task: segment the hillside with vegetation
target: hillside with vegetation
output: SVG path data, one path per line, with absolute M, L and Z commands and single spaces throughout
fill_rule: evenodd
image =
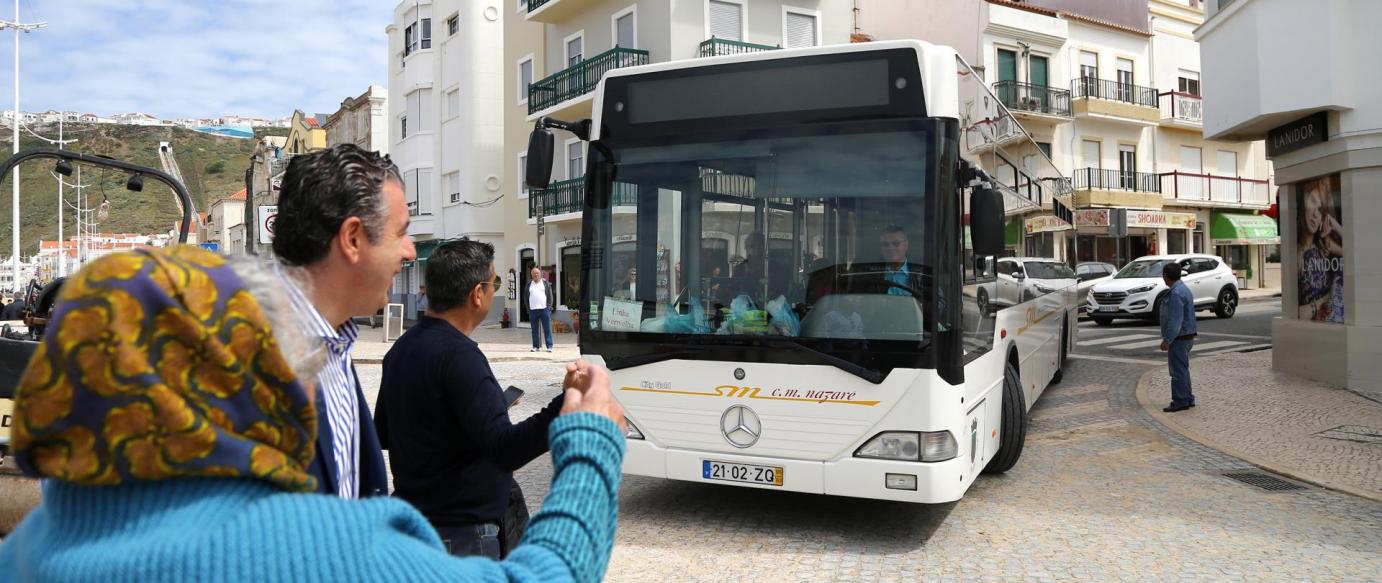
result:
M 104 155 L 123 161 L 162 170 L 158 155 L 159 142 L 169 141 L 197 211 L 206 212 L 212 202 L 244 188 L 244 173 L 253 150 L 254 140 L 229 138 L 180 128 L 102 124 L 64 124 L 64 138 L 80 140 L 68 148 L 85 153 Z M 89 201 L 88 208 L 97 207 L 104 197 L 109 200 L 109 217 L 96 222 L 97 231 L 150 234 L 169 231 L 180 216 L 174 192 L 157 180 L 145 179 L 142 193 L 126 190 L 127 173 L 82 165 L 83 194 Z M 39 240 L 55 240 L 57 232 L 57 182 L 53 174 L 55 160 L 37 159 L 22 164 L 20 170 L 20 218 L 21 252 L 25 257 L 36 252 Z M 0 257 L 8 256 L 11 233 L 11 177 L 7 177 L 0 187 Z M 76 201 L 76 189 L 66 187 L 64 196 L 70 204 L 64 212 L 64 236 L 70 238 L 75 231 L 75 217 L 71 210 Z M 20 149 L 52 147 L 21 128 Z M 47 137 L 56 138 L 58 127 L 54 125 L 26 126 Z M 4 127 L 0 146 L 7 157 L 11 149 L 10 128 Z M 287 128 L 267 128 L 256 131 L 256 135 L 287 135 Z M 76 173 L 64 180 L 71 185 L 77 182 Z

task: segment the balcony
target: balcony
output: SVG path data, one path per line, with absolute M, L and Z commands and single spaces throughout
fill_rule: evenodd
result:
M 710 57 L 743 54 L 779 50 L 781 46 L 770 46 L 713 37 L 699 44 L 698 57 Z
M 1138 122 L 1148 125 L 1156 125 L 1160 120 L 1160 115 L 1156 89 L 1101 79 L 1083 77 L 1072 81 L 1073 114 L 1078 117 L 1105 118 Z
M 592 6 L 597 4 L 597 0 L 526 0 L 526 20 L 530 22 L 540 22 L 553 24 L 570 21 L 584 13 L 589 13 Z
M 1242 207 L 1253 208 L 1268 208 L 1271 203 L 1269 196 L 1269 183 L 1265 181 L 1238 177 L 1222 176 L 1175 171 L 1159 175 L 1166 203 L 1190 206 Z
M 647 64 L 649 60 L 649 51 L 617 47 L 580 62 L 572 66 L 531 84 L 529 88 L 529 115 L 536 114 L 587 94 L 594 90 L 604 74 L 613 69 Z
M 528 219 L 535 219 L 541 210 L 542 216 L 547 217 L 582 212 L 584 207 L 585 177 L 577 178 L 551 183 L 547 189 L 531 190 L 528 202 Z M 614 187 L 614 205 L 619 206 L 636 205 L 638 200 L 633 184 L 615 182 Z
M 1013 81 L 1001 81 L 994 84 L 993 89 L 999 99 L 1013 114 L 1030 119 L 1053 119 L 1061 121 L 1071 118 L 1071 93 L 1065 90 L 1041 85 L 1035 85 Z
M 1160 209 L 1164 203 L 1161 193 L 1161 177 L 1155 174 L 1093 168 L 1084 168 L 1075 170 L 1073 177 L 1076 206 L 1080 208 L 1091 207 L 1108 207 L 1154 209 Z
M 1203 113 L 1202 100 L 1200 96 L 1179 92 L 1163 92 L 1158 95 L 1160 106 L 1162 126 L 1179 128 L 1197 131 L 1202 131 L 1203 123 Z

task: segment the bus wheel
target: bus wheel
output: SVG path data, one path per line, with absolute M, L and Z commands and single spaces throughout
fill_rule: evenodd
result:
M 1052 384 L 1060 383 L 1063 379 L 1063 370 L 1068 357 L 1068 323 L 1062 327 L 1057 368 L 1051 380 Z
M 1003 473 L 1013 467 L 1022 453 L 1028 424 L 1024 396 L 1016 367 L 1010 361 L 1005 368 L 1001 413 L 999 444 L 998 452 L 987 464 L 983 471 L 987 474 Z

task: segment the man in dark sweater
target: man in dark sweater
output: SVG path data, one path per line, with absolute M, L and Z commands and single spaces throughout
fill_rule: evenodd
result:
M 470 336 L 488 313 L 502 280 L 495 275 L 491 244 L 462 240 L 445 243 L 433 251 L 425 268 L 430 307 L 416 325 L 403 334 L 385 356 L 375 421 L 384 448 L 388 450 L 396 495 L 413 505 L 431 522 L 452 554 L 459 556 L 482 555 L 498 559 L 509 550 L 501 541 L 516 540 L 520 526 L 504 522 L 514 488 L 512 472 L 548 451 L 548 425 L 559 413 L 563 396 L 557 395 L 543 410 L 520 423 L 511 423 L 503 393 L 486 359 Z

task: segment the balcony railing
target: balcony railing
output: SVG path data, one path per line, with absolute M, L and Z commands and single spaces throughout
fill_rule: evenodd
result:
M 1113 81 L 1088 77 L 1082 77 L 1072 81 L 1072 95 L 1074 99 L 1085 98 L 1094 98 L 1125 102 L 1131 104 L 1149 107 L 1158 107 L 1156 89 Z
M 582 212 L 584 207 L 585 177 L 577 178 L 551 183 L 547 189 L 530 190 L 528 214 L 529 218 L 537 218 L 540 210 L 543 217 L 571 213 Z M 618 206 L 637 205 L 637 196 L 634 184 L 615 182 L 614 187 L 614 204 Z
M 527 0 L 527 11 L 531 13 L 537 10 L 546 4 L 554 0 Z
M 616 47 L 580 62 L 563 70 L 531 84 L 529 90 L 529 114 L 535 113 L 592 91 L 606 72 L 619 68 L 647 64 L 649 60 L 649 51 Z
M 1221 176 L 1175 171 L 1158 175 L 1162 182 L 1162 191 L 1167 199 L 1181 201 L 1203 202 L 1213 204 L 1270 206 L 1268 181 L 1226 176 Z
M 1200 96 L 1179 92 L 1163 92 L 1158 95 L 1162 120 L 1177 120 L 1195 123 L 1203 123 L 1203 113 L 1202 100 Z
M 1067 117 L 1071 117 L 1071 93 L 1067 90 L 1040 85 L 1035 85 L 1013 81 L 1001 81 L 994 84 L 993 88 L 1000 101 L 1011 111 L 1023 111 Z
M 709 57 L 751 53 L 778 50 L 781 46 L 769 46 L 728 39 L 722 39 L 713 37 L 699 44 L 699 57 Z
M 1095 168 L 1076 169 L 1073 176 L 1075 190 L 1086 190 L 1095 189 L 1158 193 L 1162 192 L 1160 177 L 1155 174 L 1117 170 L 1107 170 Z

